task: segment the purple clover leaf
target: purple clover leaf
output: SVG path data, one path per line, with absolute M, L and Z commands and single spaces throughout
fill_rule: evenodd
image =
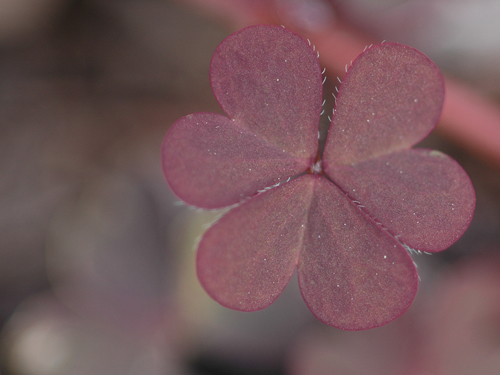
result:
M 164 140 L 162 151 L 163 168 L 168 184 L 180 199 L 194 206 L 211 209 L 235 205 L 206 231 L 199 245 L 197 256 L 197 276 L 208 294 L 224 306 L 243 311 L 254 311 L 267 307 L 280 295 L 296 269 L 302 297 L 314 315 L 327 324 L 346 330 L 368 329 L 388 323 L 405 312 L 416 295 L 418 278 L 415 266 L 409 254 L 411 250 L 434 252 L 444 250 L 460 237 L 471 221 L 475 204 L 475 194 L 468 176 L 454 160 L 437 151 L 410 148 L 425 137 L 436 125 L 444 101 L 444 81 L 437 67 L 416 49 L 393 43 L 385 43 L 368 48 L 353 62 L 341 84 L 323 155 L 318 155 L 318 127 L 322 104 L 322 75 L 316 52 L 302 37 L 284 28 L 266 25 L 249 27 L 229 36 L 217 48 L 212 58 L 210 76 L 214 94 L 228 117 L 211 113 L 195 113 L 182 118 L 172 125 Z

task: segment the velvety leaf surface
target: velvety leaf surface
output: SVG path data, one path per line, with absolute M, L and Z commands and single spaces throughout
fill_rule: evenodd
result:
M 224 306 L 243 311 L 254 311 L 268 306 L 274 301 L 286 286 L 294 271 L 302 242 L 313 185 L 303 176 L 254 197 L 228 212 L 205 233 L 199 245 L 197 256 L 197 271 L 199 280 L 209 295 Z
M 227 37 L 217 48 L 212 59 L 210 70 L 213 92 L 224 111 L 252 133 L 262 138 L 279 149 L 294 156 L 307 159 L 316 155 L 319 116 L 321 111 L 322 95 L 321 70 L 316 53 L 302 37 L 281 27 L 260 25 L 246 28 Z
M 218 208 L 237 203 L 260 190 L 278 183 L 307 170 L 316 155 L 318 140 L 318 125 L 322 99 L 321 71 L 316 54 L 302 37 L 281 27 L 261 25 L 247 28 L 228 37 L 220 44 L 214 53 L 211 64 L 211 83 L 215 96 L 230 118 L 210 113 L 199 113 L 186 116 L 175 123 L 165 137 L 162 150 L 162 160 L 164 173 L 169 184 L 178 197 L 189 204 L 204 208 Z
M 324 155 L 324 167 L 332 165 L 346 165 L 412 146 L 425 137 L 436 126 L 444 100 L 444 81 L 437 67 L 422 53 L 412 48 L 394 43 L 384 43 L 368 49 L 353 62 L 342 82 L 337 98 L 335 112 L 328 135 Z
M 346 330 L 360 330 L 379 326 L 389 322 L 405 312 L 414 298 L 417 288 L 417 274 L 413 262 L 405 249 L 395 240 L 370 219 L 333 184 L 325 178 L 313 175 L 306 175 L 307 179 L 314 179 L 314 190 L 308 214 L 308 223 L 298 267 L 299 286 L 304 299 L 310 309 L 317 318 L 327 324 Z
M 254 194 L 259 190 L 273 185 L 306 170 L 309 166 L 311 160 L 294 157 L 252 133 L 238 122 L 221 115 L 210 113 L 197 113 L 183 117 L 174 123 L 165 138 L 162 148 L 162 160 L 165 177 L 172 189 L 180 199 L 192 205 L 204 208 L 219 208 L 240 202 L 244 198 Z
M 472 218 L 475 205 L 475 193 L 469 178 L 462 168 L 452 159 L 441 152 L 421 149 L 412 149 L 393 153 L 359 163 L 352 166 L 329 168 L 327 173 L 348 195 L 361 204 L 369 215 L 384 226 L 403 243 L 418 250 L 432 252 L 444 250 L 457 240 L 467 228 Z

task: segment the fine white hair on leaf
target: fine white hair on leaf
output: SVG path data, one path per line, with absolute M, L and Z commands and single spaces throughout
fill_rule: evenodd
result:
M 285 182 L 279 182 L 275 184 L 264 188 L 259 190 L 257 190 L 258 194 L 261 194 L 269 190 L 279 186 L 283 183 Z M 249 198 L 251 198 L 250 196 Z
M 325 76 L 322 82 L 323 85 L 325 82 L 327 77 Z
M 323 109 L 320 114 L 320 116 L 324 114 L 325 110 Z
M 326 102 L 326 99 L 324 99 L 321 106 L 324 106 Z
M 315 45 L 313 45 L 313 51 L 315 51 Z
M 338 77 L 337 76 L 337 80 L 340 82 L 338 83 L 342 83 L 341 79 Z
M 311 43 L 309 39 L 307 37 L 307 41 L 310 46 L 311 44 Z
M 194 241 L 193 245 L 193 249 L 192 247 L 191 251 L 196 252 L 198 248 L 201 241 L 203 235 L 199 235 L 199 237 L 198 235 Z M 206 231 L 208 228 L 205 229 L 205 230 Z
M 339 92 L 338 89 L 337 85 L 336 87 L 335 85 L 335 89 L 337 93 Z
M 324 68 L 321 74 L 324 74 L 326 72 L 326 68 Z
M 334 98 L 337 99 L 335 94 L 333 92 L 331 93 Z
M 285 28 L 285 26 L 283 25 L 280 26 L 283 28 Z
M 347 74 L 348 68 L 348 64 L 346 64 L 345 67 L 345 71 Z
M 330 123 L 332 120 L 330 116 L 329 114 L 327 117 Z
M 204 231 L 205 231 L 213 224 L 211 223 L 206 223 L 201 226 L 203 230 Z M 199 242 L 198 240 L 197 242 Z
M 422 255 L 422 252 L 419 250 L 412 248 L 409 246 L 403 243 L 400 244 L 410 253 L 408 254 L 415 254 Z

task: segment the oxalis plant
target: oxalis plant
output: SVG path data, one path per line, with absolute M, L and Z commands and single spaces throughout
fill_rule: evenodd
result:
M 284 27 L 260 25 L 246 28 L 227 37 L 215 50 L 210 67 L 210 79 L 214 94 L 227 116 L 213 113 L 194 113 L 179 119 L 168 131 L 162 146 L 162 163 L 167 182 L 176 195 L 187 204 L 206 209 L 231 208 L 205 232 L 199 244 L 196 263 L 198 277 L 206 292 L 223 306 L 242 311 L 254 311 L 270 306 L 282 292 L 296 269 L 301 293 L 311 312 L 323 323 L 346 330 L 360 330 L 380 326 L 394 320 L 408 309 L 417 291 L 418 277 L 410 252 L 436 252 L 446 249 L 462 235 L 471 221 L 475 204 L 475 194 L 468 176 L 454 160 L 439 151 L 411 148 L 434 128 L 439 118 L 444 98 L 444 81 L 437 67 L 420 51 L 395 43 L 384 43 L 369 47 L 353 61 L 341 83 L 327 136 L 321 152 L 318 128 L 322 109 L 322 74 L 317 53 L 307 40 Z

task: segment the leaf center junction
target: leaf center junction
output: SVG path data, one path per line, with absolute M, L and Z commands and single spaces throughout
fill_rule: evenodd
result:
M 309 173 L 318 175 L 320 174 L 324 174 L 322 166 L 322 162 L 321 159 L 317 159 L 314 164 L 312 164 L 308 171 Z

